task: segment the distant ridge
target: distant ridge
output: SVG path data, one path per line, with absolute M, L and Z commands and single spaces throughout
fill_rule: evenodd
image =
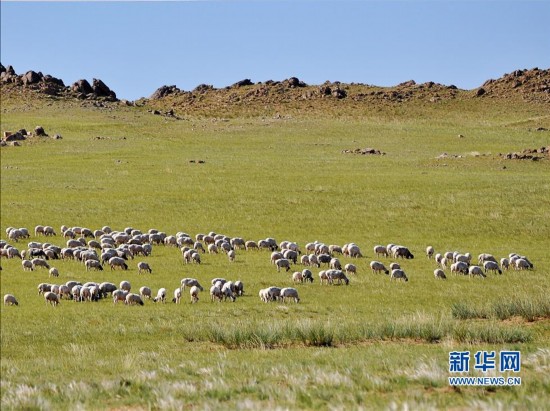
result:
M 533 68 L 514 71 L 495 80 L 488 80 L 474 90 L 462 90 L 453 85 L 444 85 L 432 82 L 418 84 L 413 80 L 407 81 L 392 87 L 385 87 L 356 83 L 326 82 L 320 85 L 309 85 L 295 77 L 279 81 L 271 80 L 255 83 L 248 79 L 244 79 L 229 86 L 217 89 L 210 85 L 202 84 L 189 91 L 180 90 L 176 85 L 159 87 L 151 96 L 137 100 L 139 102 L 149 102 L 154 105 L 172 105 L 183 109 L 190 110 L 197 106 L 204 107 L 209 105 L 224 107 L 262 104 L 266 105 L 321 101 L 351 101 L 355 103 L 399 103 L 417 100 L 436 102 L 459 98 L 494 98 L 511 99 L 518 98 L 522 101 L 537 103 L 550 103 L 550 69 Z M 13 90 L 34 92 L 40 95 L 73 98 L 87 100 L 118 101 L 115 92 L 99 79 L 93 79 L 91 84 L 85 79 L 78 80 L 70 86 L 65 86 L 63 80 L 40 72 L 30 71 L 18 75 L 12 66 L 5 67 L 0 63 L 0 82 L 3 94 Z

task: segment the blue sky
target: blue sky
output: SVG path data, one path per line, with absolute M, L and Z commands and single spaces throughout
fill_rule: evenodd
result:
M 465 89 L 477 88 L 487 79 L 497 78 L 516 69 L 550 66 L 550 1 L 381 1 L 296 1 L 97 2 L 1 2 L 1 61 L 3 65 L 13 65 L 18 74 L 33 70 L 59 77 L 68 85 L 79 79 L 100 78 L 122 98 L 133 100 L 151 95 L 160 85 L 174 85 L 188 91 L 202 83 L 224 87 L 248 77 L 254 82 L 285 79 L 294 75 L 309 84 L 320 84 L 327 80 L 389 86 L 412 79 L 418 82 L 432 81 Z

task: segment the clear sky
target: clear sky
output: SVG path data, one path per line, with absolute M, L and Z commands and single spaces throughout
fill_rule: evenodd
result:
M 429 81 L 470 89 L 480 86 L 484 81 L 523 68 L 550 68 L 550 1 L 476 1 L 472 0 L 456 1 L 319 1 L 308 0 L 258 1 L 87 2 L 1 2 L 1 64 L 14 66 L 18 75 L 32 69 L 61 78 L 67 86 L 79 79 L 101 78 L 121 98 L 132 100 L 149 96 L 161 85 L 174 85 L 184 90 L 191 90 L 201 83 L 223 88 L 247 77 L 254 82 L 285 79 L 294 75 L 309 84 L 320 84 L 327 80 L 390 86 L 412 79 L 419 83 Z

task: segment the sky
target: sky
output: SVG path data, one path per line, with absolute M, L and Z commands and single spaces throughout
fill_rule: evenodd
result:
M 0 62 L 5 66 L 12 65 L 18 74 L 33 70 L 61 78 L 67 86 L 80 79 L 100 78 L 122 99 L 133 100 L 149 96 L 162 85 L 175 85 L 183 90 L 192 90 L 201 83 L 221 88 L 247 78 L 255 82 L 282 80 L 294 76 L 309 84 L 321 84 L 326 81 L 354 82 L 382 86 L 393 86 L 412 79 L 419 83 L 432 81 L 469 90 L 481 86 L 486 80 L 500 77 L 517 69 L 550 68 L 550 1 L 402 0 L 352 1 L 306 0 L 266 1 L 225 1 L 114 2 L 1 2 Z

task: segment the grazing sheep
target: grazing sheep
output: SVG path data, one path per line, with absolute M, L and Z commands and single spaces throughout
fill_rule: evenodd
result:
M 355 258 L 361 258 L 362 256 L 362 254 L 359 247 L 355 244 L 351 243 L 353 244 L 348 245 L 347 252 L 350 257 Z
M 533 267 L 531 263 L 528 260 L 524 258 L 519 258 L 514 260 L 514 265 L 513 265 L 516 270 L 527 270 L 532 268 Z
M 47 236 L 55 236 L 57 235 L 53 227 L 49 226 L 45 226 L 44 229 L 44 235 Z
M 160 288 L 157 293 L 157 296 L 152 300 L 155 302 L 159 302 L 165 303 L 166 301 L 167 290 L 164 288 Z
M 300 259 L 300 263 L 305 266 L 309 266 L 309 256 L 307 255 L 302 255 Z
M 137 264 L 138 270 L 138 274 L 140 274 L 144 271 L 146 271 L 150 273 L 150 274 L 152 273 L 152 269 L 150 267 L 148 263 L 144 262 L 140 262 Z
M 220 288 L 221 290 L 221 286 L 227 282 L 227 280 L 222 278 L 215 278 L 211 280 L 211 284 L 213 285 L 217 285 L 219 283 Z
M 40 225 L 36 225 L 35 228 L 34 233 L 35 231 L 35 236 L 39 236 L 41 233 L 43 236 L 44 232 L 44 226 Z
M 329 254 L 333 255 L 335 254 L 339 254 L 343 255 L 343 250 L 341 246 L 335 245 L 329 245 Z
M 460 262 L 453 263 L 450 268 L 452 273 L 456 275 L 456 274 L 461 273 L 465 275 L 468 275 L 468 271 L 469 267 L 467 263 L 459 261 Z
M 246 248 L 246 245 L 245 240 L 239 237 L 235 237 L 235 238 L 230 239 L 230 243 L 233 248 L 236 249 L 241 249 Z
M 230 280 L 224 284 L 223 285 L 221 291 L 223 295 L 225 300 L 229 298 L 233 303 L 236 299 L 236 298 L 233 292 L 233 284 Z
M 414 255 L 410 252 L 408 248 L 403 246 L 394 246 L 392 249 L 393 253 L 393 257 L 397 259 L 398 258 L 400 257 L 406 259 L 414 259 Z
M 151 299 L 152 293 L 151 289 L 150 288 L 146 286 L 142 286 L 139 290 L 139 292 L 142 297 L 142 298 L 146 298 Z
M 115 284 L 108 282 L 104 282 L 99 285 L 99 290 L 101 294 L 104 298 L 106 297 L 108 293 L 111 293 L 112 294 L 117 288 Z
M 468 271 L 470 278 L 474 276 L 478 276 L 483 278 L 487 277 L 486 276 L 481 268 L 482 267 L 476 266 L 475 265 L 469 267 Z
M 307 269 L 303 269 L 305 270 L 302 270 L 302 275 L 303 281 L 307 282 L 308 281 L 312 283 L 313 283 L 314 279 L 313 280 L 313 275 L 311 271 Z
M 197 279 L 191 278 L 185 278 L 180 281 L 181 287 L 180 287 L 182 291 L 184 291 L 186 287 L 191 287 L 196 286 L 201 290 L 199 291 L 203 291 L 203 287 L 200 284 Z
M 59 286 L 58 294 L 61 300 L 64 297 L 70 298 L 71 294 L 70 293 L 70 288 L 66 285 L 63 284 Z
M 127 296 L 129 292 L 125 290 L 118 289 L 112 292 L 113 303 L 115 304 L 121 301 L 125 302 L 126 300 L 126 296 Z
M 509 259 L 505 258 L 503 258 L 500 260 L 500 264 L 503 270 L 509 270 L 510 264 L 510 263 Z
M 4 297 L 4 305 L 19 305 L 18 301 L 17 300 L 14 295 L 10 294 L 5 294 Z
M 318 273 L 320 279 L 320 283 L 321 285 L 326 282 L 327 286 L 329 283 L 329 279 L 325 270 L 323 270 Z
M 400 264 L 396 262 L 392 262 L 389 267 L 389 268 L 392 272 L 394 269 L 399 269 L 401 268 Z
M 303 283 L 303 276 L 301 272 L 294 272 L 292 276 L 292 278 L 293 282 L 298 283 Z
M 52 306 L 56 306 L 59 305 L 59 296 L 56 294 L 50 291 L 49 291 L 45 293 L 44 292 L 44 297 L 46 304 L 50 303 Z
M 198 296 L 200 289 L 196 286 L 192 286 L 190 289 L 190 291 L 191 303 L 195 303 L 199 301 L 199 297 Z
M 486 261 L 492 261 L 496 263 L 497 261 L 493 255 L 485 253 L 483 253 L 478 256 L 478 264 L 481 265 Z
M 389 270 L 385 267 L 383 263 L 376 261 L 372 261 L 370 264 L 371 270 L 372 268 L 373 273 L 379 273 L 383 272 L 387 275 L 389 274 Z
M 115 269 L 116 267 L 120 267 L 123 270 L 128 270 L 128 266 L 123 258 L 119 257 L 111 257 L 108 261 L 108 263 L 111 269 L 111 271 Z
M 80 297 L 80 301 L 90 301 L 92 300 L 92 296 L 91 292 L 90 287 L 82 286 L 80 289 L 80 294 L 79 292 Z
M 201 258 L 199 253 L 195 252 L 191 254 L 191 258 L 193 262 L 197 264 L 201 264 Z
M 338 270 L 342 270 L 342 266 L 340 260 L 336 258 L 332 258 L 330 261 L 329 266 L 331 269 Z
M 400 269 L 395 269 L 397 270 L 393 270 L 390 277 L 390 281 L 394 280 L 394 279 L 398 280 L 402 280 L 406 282 L 408 282 L 408 279 L 404 271 Z
M 446 279 L 446 276 L 443 270 L 438 268 L 434 270 L 434 275 L 436 279 Z
M 44 260 L 39 258 L 35 258 L 31 260 L 31 262 L 33 266 L 33 268 L 41 267 L 43 268 L 50 269 L 50 267 L 48 263 Z
M 454 256 L 453 260 L 455 263 L 458 262 L 463 262 L 468 264 L 468 266 L 471 262 L 471 255 L 468 253 L 464 254 L 458 254 Z
M 22 259 L 21 263 L 23 268 L 23 270 L 28 271 L 33 271 L 34 269 L 34 267 L 31 261 Z
M 375 245 L 374 248 L 374 253 L 378 256 L 383 256 L 388 257 L 388 252 L 385 246 L 379 245 Z
M 268 301 L 275 301 L 279 299 L 280 297 L 281 288 L 272 286 L 267 289 Z
M 124 280 L 120 282 L 119 289 L 121 289 L 130 292 L 131 290 L 131 286 L 130 282 Z
M 273 251 L 270 256 L 270 260 L 271 264 L 275 264 L 277 260 L 285 258 L 281 252 L 279 252 Z
M 218 248 L 215 244 L 211 243 L 213 244 L 209 244 L 207 248 L 209 254 L 218 254 Z
M 288 288 L 288 287 L 280 290 L 280 298 L 284 303 L 288 299 L 292 299 L 297 303 L 301 302 L 299 297 L 298 292 L 295 288 Z
M 253 249 L 258 250 L 259 250 L 258 244 L 254 241 L 246 241 L 245 245 L 245 249 L 248 251 Z
M 329 264 L 330 266 L 330 260 L 331 262 L 332 258 L 329 254 L 320 254 L 317 257 L 320 265 L 321 264 L 326 264 L 328 268 Z
M 336 280 L 339 285 L 343 282 L 347 285 L 349 285 L 349 280 L 342 270 L 330 269 L 326 271 L 326 273 L 329 284 L 333 285 Z
M 43 294 L 46 292 L 51 291 L 51 284 L 45 283 L 40 283 L 37 287 L 38 291 L 38 295 Z
M 140 295 L 132 293 L 128 293 L 126 296 L 125 300 L 125 304 L 128 305 L 139 305 L 143 306 L 145 304 L 144 303 Z
M 280 272 L 281 268 L 285 268 L 287 272 L 290 270 L 290 261 L 286 259 L 282 258 L 277 260 L 276 260 L 275 264 L 277 268 L 277 271 Z
M 259 292 L 259 296 L 262 301 L 266 303 L 270 300 L 269 299 L 268 288 L 264 288 L 266 289 L 260 289 Z M 221 295 L 221 290 L 219 290 L 220 292 Z
M 497 274 L 502 274 L 502 271 L 497 263 L 493 261 L 485 261 L 483 264 L 485 273 L 487 273 L 489 271 L 495 272 L 495 271 L 499 273 Z
M 215 285 L 212 285 L 210 289 L 210 298 L 212 303 L 214 300 L 221 301 L 223 297 L 223 292 L 222 294 L 221 288 Z
M 427 246 L 426 251 L 427 258 L 431 259 L 433 256 L 435 251 L 433 247 L 431 246 Z
M 234 282 L 234 291 L 237 296 L 242 296 L 244 293 L 244 285 L 242 281 L 238 280 Z
M 58 269 L 54 267 L 51 267 L 49 271 L 49 277 L 53 276 L 54 277 L 58 277 L 59 275 Z
M 227 254 L 227 256 L 230 262 L 234 262 L 236 255 L 235 251 L 233 250 L 229 250 Z
M 320 267 L 320 263 L 317 256 L 318 255 L 312 254 L 311 253 L 308 257 L 310 267 L 311 266 L 315 266 L 318 268 Z
M 100 262 L 100 261 L 89 259 L 90 260 L 86 260 L 85 263 L 86 271 L 88 271 L 92 269 L 94 269 L 97 271 L 103 271 L 103 268 Z

